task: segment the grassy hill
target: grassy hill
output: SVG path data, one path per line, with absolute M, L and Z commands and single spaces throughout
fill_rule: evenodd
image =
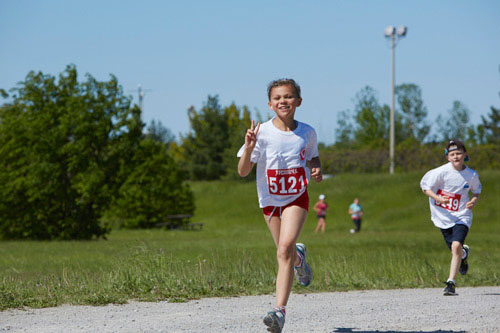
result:
M 181 300 L 198 297 L 259 294 L 273 292 L 277 266 L 273 241 L 258 207 L 255 182 L 197 182 L 192 184 L 196 199 L 196 214 L 192 221 L 205 223 L 202 231 L 131 230 L 117 230 L 112 232 L 107 241 L 59 242 L 13 241 L 0 243 L 0 309 L 27 306 L 38 307 L 64 304 L 100 304 L 125 302 L 130 299 L 149 300 Z M 337 290 L 430 287 L 441 287 L 448 274 L 450 255 L 439 231 L 431 222 L 427 197 L 418 189 L 422 173 L 392 175 L 382 174 L 338 175 L 319 184 L 310 183 L 311 208 L 320 193 L 324 193 L 331 208 L 327 216 L 326 234 L 313 234 L 317 219 L 311 210 L 300 238 L 308 247 L 308 258 L 314 270 L 314 281 L 307 289 L 295 284 L 293 291 L 299 293 Z M 469 275 L 457 279 L 457 286 L 499 285 L 500 243 L 500 222 L 498 210 L 500 206 L 500 171 L 482 171 L 480 175 L 484 190 L 474 212 L 474 221 L 467 240 L 472 250 Z M 352 227 L 347 210 L 354 197 L 359 197 L 365 212 L 361 234 L 349 234 Z

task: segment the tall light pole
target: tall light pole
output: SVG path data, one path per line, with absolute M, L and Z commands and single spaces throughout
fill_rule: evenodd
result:
M 395 53 L 395 47 L 400 38 L 404 37 L 407 32 L 407 26 L 400 26 L 396 28 L 392 26 L 385 27 L 385 37 L 391 40 L 391 53 L 392 57 L 391 66 L 391 99 L 390 122 L 390 169 L 389 167 L 390 174 L 394 174 L 394 156 L 395 134 L 395 121 L 394 117 L 395 111 Z

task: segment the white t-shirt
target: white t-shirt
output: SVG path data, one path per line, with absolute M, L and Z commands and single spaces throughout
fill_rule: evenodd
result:
M 463 224 L 470 228 L 472 221 L 472 210 L 466 208 L 466 204 L 469 200 L 469 191 L 475 194 L 481 194 L 481 184 L 477 172 L 467 167 L 463 171 L 458 171 L 454 169 L 451 162 L 426 172 L 420 183 L 421 190 L 432 190 L 435 194 L 449 196 L 451 200 L 448 204 L 444 205 L 439 204 L 434 199 L 429 198 L 430 209 L 431 213 L 431 219 L 436 227 L 447 229 L 457 224 Z
M 306 166 L 306 162 L 318 156 L 317 139 L 315 130 L 310 126 L 304 123 L 296 121 L 297 126 L 294 131 L 281 131 L 273 125 L 272 120 L 261 124 L 257 137 L 257 143 L 251 155 L 251 162 L 257 164 L 257 189 L 260 207 L 273 206 L 282 207 L 292 202 L 306 191 L 311 171 Z M 243 145 L 237 154 L 238 158 L 242 156 L 245 146 Z

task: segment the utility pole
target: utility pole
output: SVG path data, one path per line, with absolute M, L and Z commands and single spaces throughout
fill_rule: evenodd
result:
M 145 92 L 150 92 L 153 90 L 149 89 L 142 89 L 142 88 L 141 84 L 139 84 L 137 89 L 138 97 L 138 101 L 139 107 L 142 113 L 144 111 L 143 108 L 143 102 L 145 94 Z M 134 90 L 133 90 L 131 91 L 136 91 Z

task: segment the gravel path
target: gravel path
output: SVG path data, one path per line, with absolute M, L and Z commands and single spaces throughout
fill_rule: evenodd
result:
M 287 310 L 287 321 L 283 332 L 439 332 L 443 333 L 460 332 L 500 332 L 500 287 L 479 287 L 475 288 L 457 288 L 459 296 L 451 297 L 442 296 L 441 289 L 419 289 L 359 291 L 309 294 L 292 294 Z M 12 310 L 0 312 L 0 331 L 15 332 L 204 332 L 266 332 L 261 318 L 274 304 L 274 296 L 269 295 L 229 298 L 210 298 L 181 303 L 160 302 L 156 303 L 133 302 L 123 305 L 111 305 L 99 307 L 87 306 L 63 306 L 55 308 L 20 310 Z

